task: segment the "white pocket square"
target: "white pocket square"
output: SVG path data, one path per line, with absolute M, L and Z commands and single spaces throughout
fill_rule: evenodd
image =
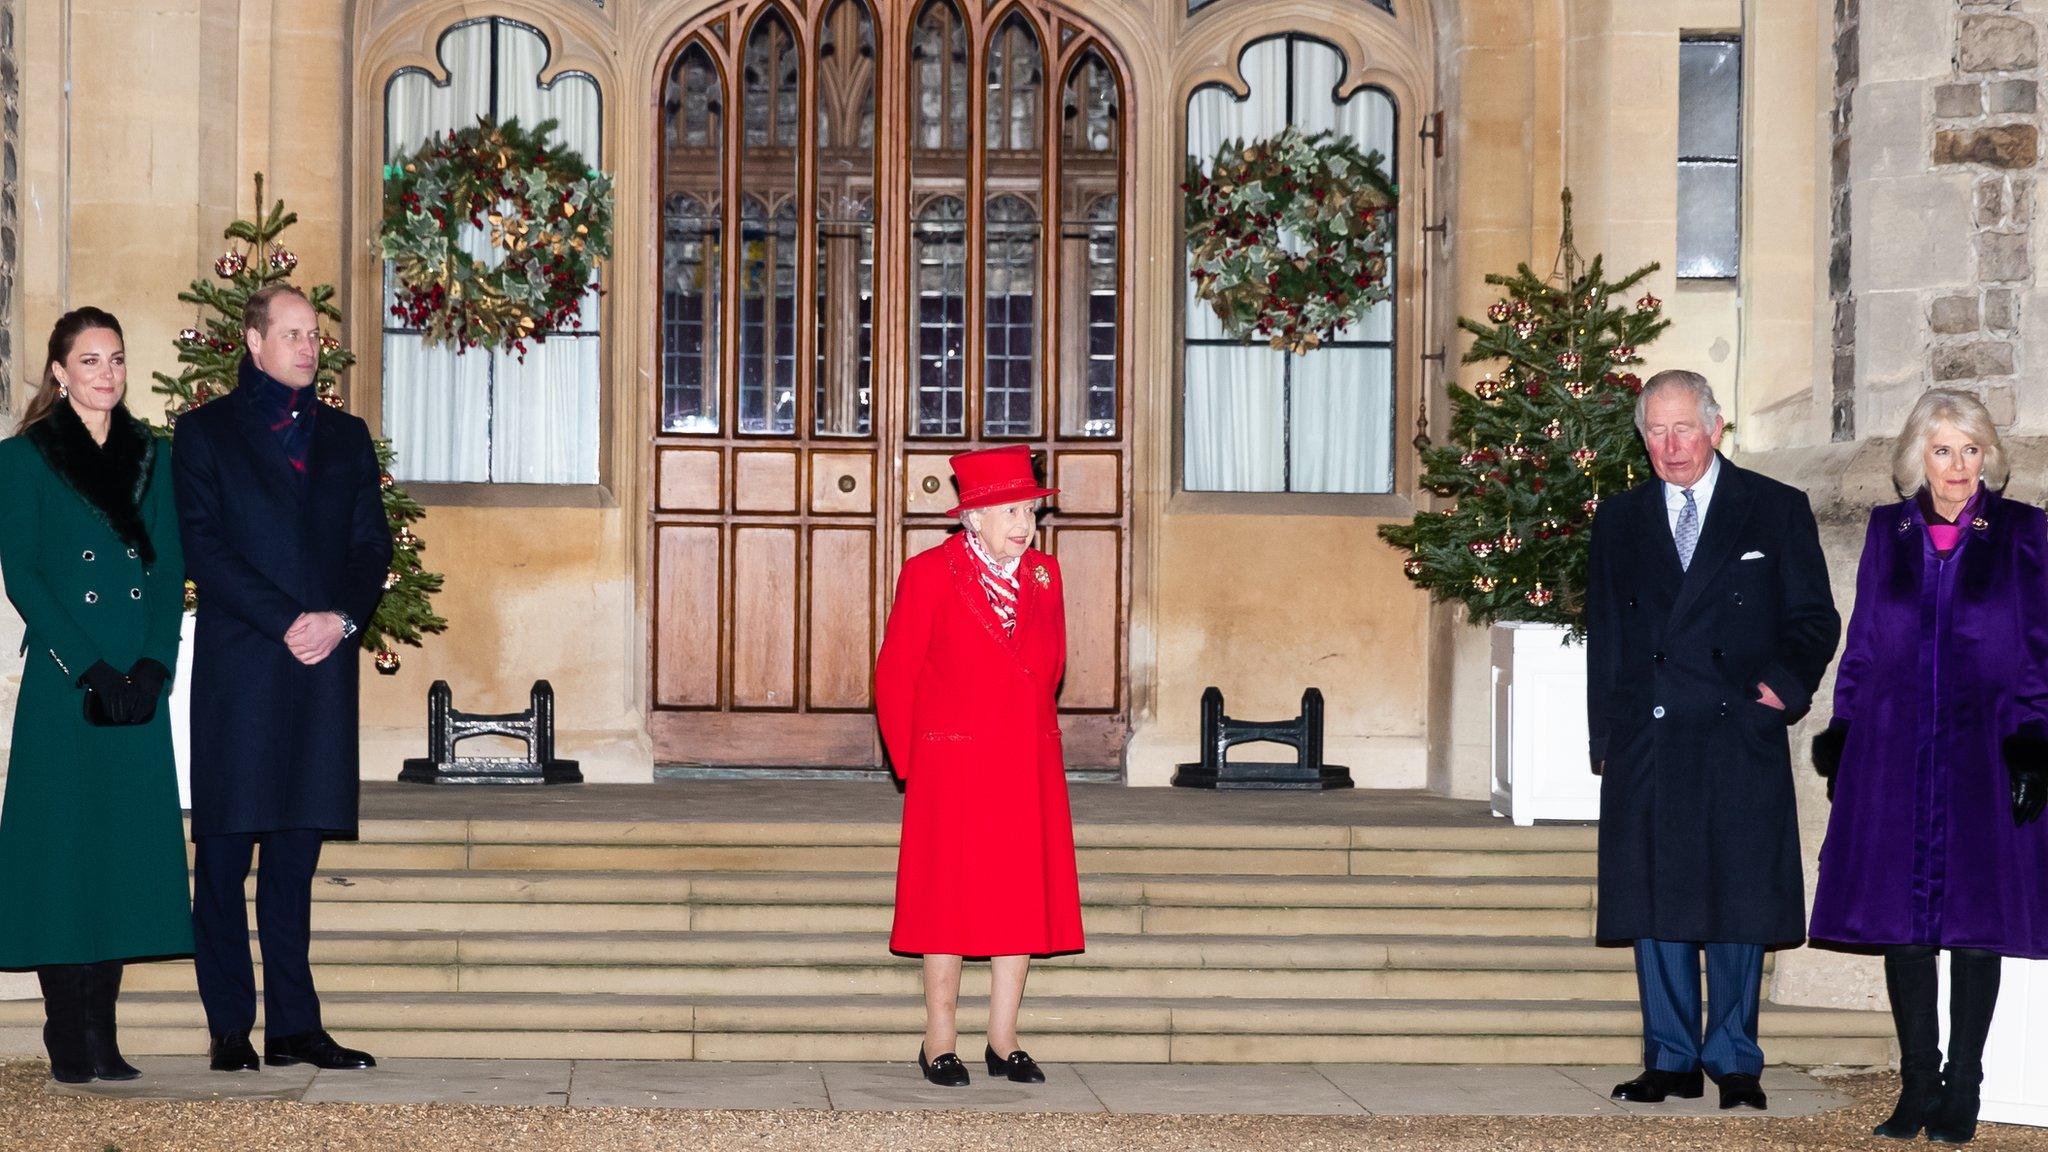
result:
M 1751 560 L 1764 558 L 1765 554 L 1760 551 L 1750 551 L 1743 554 L 1740 558 L 1742 560 Z

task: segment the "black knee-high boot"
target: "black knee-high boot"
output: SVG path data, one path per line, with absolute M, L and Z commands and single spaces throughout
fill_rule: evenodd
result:
M 43 1027 L 43 1038 L 50 1061 L 52 1078 L 59 1082 L 70 1084 L 87 1083 L 95 1077 L 85 1038 L 85 965 L 46 965 L 37 970 L 45 1005 L 46 1022 Z
M 1892 1115 L 1874 1129 L 1875 1136 L 1912 1141 L 1936 1114 L 1942 1098 L 1941 1058 L 1939 1029 L 1937 949 L 1931 946 L 1905 945 L 1886 948 L 1884 958 L 1886 984 L 1900 1049 L 1901 1093 Z
M 102 961 L 87 966 L 84 1035 L 91 1065 L 96 1078 L 118 1082 L 140 1078 L 141 1072 L 122 1057 L 118 1047 L 116 1008 L 124 967 L 123 961 Z
M 1930 1140 L 1955 1144 L 1967 1143 L 1974 1137 L 1980 1104 L 1980 1091 L 1983 1074 L 1982 1056 L 1995 1008 L 2000 982 L 2002 958 L 1997 954 L 1974 949 L 1953 949 L 1951 953 L 1950 1025 L 1949 1058 L 1945 1071 L 1942 1102 L 1938 1115 L 1926 1125 Z

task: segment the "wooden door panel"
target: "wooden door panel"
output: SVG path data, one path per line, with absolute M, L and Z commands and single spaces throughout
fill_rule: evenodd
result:
M 947 455 L 918 453 L 907 455 L 905 472 L 906 480 L 905 511 L 912 515 L 943 515 L 955 506 L 957 496 Z
M 1061 491 L 1053 500 L 1061 514 L 1115 516 L 1122 513 L 1122 496 L 1121 453 L 1093 451 L 1065 451 L 1057 453 L 1054 486 Z
M 735 451 L 734 478 L 734 509 L 741 512 L 792 513 L 797 512 L 797 453 L 792 449 L 745 448 Z
M 718 512 L 723 509 L 721 488 L 722 454 L 718 449 L 665 449 L 658 451 L 657 495 L 659 511 Z
M 951 533 L 951 529 L 940 527 L 914 527 L 906 530 L 904 556 L 906 561 L 911 557 L 943 543 Z
M 798 534 L 794 527 L 740 527 L 733 529 L 732 606 L 732 706 L 751 709 L 792 709 L 797 704 L 796 677 Z
M 809 594 L 808 638 L 808 706 L 813 709 L 863 709 L 869 706 L 874 635 L 874 533 L 868 528 L 816 528 L 811 531 L 807 578 Z
M 1117 528 L 1081 528 L 1066 526 L 1052 533 L 1051 550 L 1059 561 L 1064 584 L 1067 631 L 1067 667 L 1060 699 L 1062 709 L 1109 710 L 1118 707 L 1121 658 L 1121 531 Z
M 719 704 L 720 527 L 708 525 L 665 525 L 657 529 L 655 698 L 661 707 L 712 708 Z
M 874 454 L 870 452 L 815 452 L 811 457 L 810 509 L 816 515 L 867 515 L 872 513 L 874 501 Z

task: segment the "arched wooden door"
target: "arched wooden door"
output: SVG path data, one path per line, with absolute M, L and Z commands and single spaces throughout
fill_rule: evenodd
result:
M 1117 766 L 1126 734 L 1130 442 L 1126 402 L 1125 85 L 1107 42 L 1047 4 L 969 0 L 741 0 L 682 31 L 661 82 L 661 373 L 653 509 L 652 730 L 659 762 L 737 766 L 864 766 L 882 761 L 871 713 L 871 665 L 901 561 L 945 538 L 954 495 L 947 456 L 978 445 L 1029 443 L 1063 494 L 1044 520 L 1042 544 L 1060 558 L 1067 582 L 1070 658 L 1061 701 L 1072 765 Z

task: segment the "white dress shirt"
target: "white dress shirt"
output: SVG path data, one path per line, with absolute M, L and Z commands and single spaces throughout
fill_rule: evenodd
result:
M 1707 470 L 1691 488 L 1697 508 L 1700 527 L 1703 533 L 1709 506 L 1713 495 L 1720 467 L 1720 457 L 1716 453 Z M 1687 489 L 1665 482 L 1668 527 L 1675 539 L 1679 518 L 1685 505 L 1684 493 Z

